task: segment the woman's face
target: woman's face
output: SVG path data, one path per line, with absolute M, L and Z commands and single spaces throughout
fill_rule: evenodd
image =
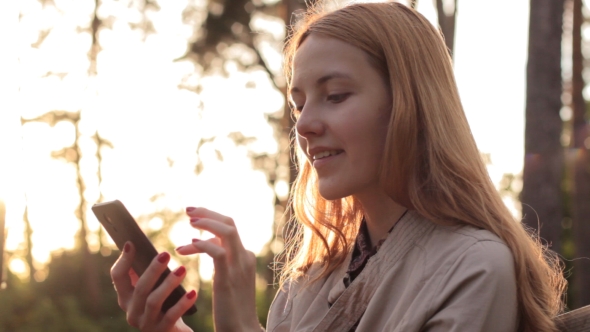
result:
M 294 57 L 291 96 L 298 118 L 296 126 L 298 144 L 304 152 L 318 175 L 320 194 L 326 199 L 331 200 L 353 195 L 357 196 L 369 193 L 373 190 L 379 190 L 378 173 L 385 141 L 391 109 L 391 94 L 381 74 L 370 64 L 368 55 L 360 49 L 340 40 L 311 33 L 299 47 Z

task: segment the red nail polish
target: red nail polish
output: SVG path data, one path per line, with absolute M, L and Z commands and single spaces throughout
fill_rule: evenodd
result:
M 194 238 L 192 240 L 193 243 L 196 242 L 202 241 L 200 239 Z
M 194 217 L 196 218 L 191 218 L 190 221 L 192 223 L 194 223 L 200 220 L 200 218 L 198 218 Z
M 186 212 L 190 212 L 195 210 L 197 208 L 193 207 L 187 207 L 186 210 Z
M 125 243 L 123 250 L 124 248 L 124 252 L 128 253 L 129 252 L 131 248 L 129 243 L 127 243 L 129 242 Z
M 186 271 L 186 270 L 184 266 L 180 266 L 174 273 L 175 276 L 179 277 L 183 275 Z
M 159 254 L 157 258 L 160 263 L 167 263 L 170 257 L 170 255 L 166 252 L 162 252 L 164 253 Z
M 189 300 L 194 298 L 196 296 L 196 292 L 197 291 L 193 290 L 192 291 L 186 294 L 187 299 L 189 299 Z

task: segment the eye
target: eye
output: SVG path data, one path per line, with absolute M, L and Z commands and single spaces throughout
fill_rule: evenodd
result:
M 298 120 L 301 115 L 303 108 L 304 104 L 299 106 L 294 103 L 291 103 L 290 107 L 291 111 L 291 116 L 293 121 L 298 121 Z
M 333 103 L 339 103 L 344 101 L 349 95 L 350 97 L 350 93 L 342 93 L 340 94 L 333 94 L 328 96 L 327 99 L 329 101 Z
M 301 113 L 303 109 L 304 105 L 304 101 L 300 98 L 297 100 L 296 100 L 291 96 L 288 101 L 292 113 L 297 114 Z M 302 103 L 298 105 L 297 101 L 302 102 Z

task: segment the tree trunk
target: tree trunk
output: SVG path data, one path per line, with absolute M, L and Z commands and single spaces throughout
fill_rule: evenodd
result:
M 284 153 L 288 154 L 288 158 L 282 158 L 288 160 L 289 174 L 289 187 L 293 184 L 297 175 L 297 168 L 294 162 L 295 157 L 291 155 L 292 151 L 290 147 L 291 142 L 295 142 L 294 132 L 293 129 L 295 125 L 288 99 L 287 85 L 282 87 L 281 91 L 284 97 L 284 111 L 281 123 L 283 139 L 281 141 L 286 145 L 281 147 L 283 152 Z M 283 0 L 284 7 L 283 16 L 286 27 L 286 36 L 289 37 L 292 31 L 291 23 L 292 25 L 296 22 L 291 22 L 296 12 L 306 10 L 306 4 L 313 6 L 315 0 L 303 2 L 299 0 Z M 286 219 L 288 222 L 291 218 L 292 212 L 290 207 L 285 203 Z
M 80 222 L 80 229 L 78 235 L 78 248 L 83 258 L 84 283 L 87 297 L 87 307 L 91 316 L 97 318 L 100 314 L 100 289 L 98 277 L 98 271 L 96 267 L 96 262 L 93 258 L 89 248 L 87 237 L 88 233 L 86 217 L 86 207 L 87 203 L 84 196 L 85 186 L 81 171 L 81 149 L 79 143 L 80 134 L 79 127 L 80 116 L 74 124 L 75 128 L 75 141 L 73 147 L 76 152 L 76 157 L 74 161 L 76 172 L 77 183 L 79 198 L 79 202 L 76 214 Z
M 445 0 L 441 0 L 436 0 L 436 5 L 439 25 L 445 40 L 445 43 L 448 49 L 451 56 L 453 57 L 454 53 L 454 48 L 455 28 L 456 22 L 457 4 L 457 0 L 446 0 L 447 1 L 454 1 L 453 11 L 451 13 L 447 13 L 444 9 L 444 4 Z
M 32 253 L 32 245 L 33 247 L 32 239 L 32 235 L 33 231 L 28 216 L 28 202 L 26 206 L 25 204 L 25 209 L 23 215 L 23 221 L 25 225 L 26 249 L 26 253 L 25 257 L 27 265 L 29 269 L 29 281 L 32 286 L 35 281 L 34 276 L 36 272 L 34 265 L 34 261 Z
M 288 177 L 289 189 L 295 180 L 297 173 L 295 164 L 293 162 L 290 145 L 293 140 L 293 131 L 294 123 L 288 100 L 287 85 L 279 87 L 284 99 L 284 110 L 282 118 L 278 122 L 278 136 L 279 151 L 276 164 L 278 166 L 284 165 L 288 167 L 289 173 Z M 268 246 L 272 246 L 277 241 L 284 243 L 289 240 L 283 237 L 288 236 L 289 232 L 285 232 L 285 229 L 291 227 L 292 219 L 292 211 L 289 203 L 289 196 L 285 199 L 279 199 L 275 192 L 275 221 L 273 225 L 273 234 Z M 281 18 L 285 22 L 286 36 L 291 34 L 291 22 L 295 12 L 299 11 L 306 10 L 306 2 L 295 0 L 283 0 L 280 8 Z M 273 284 L 275 280 L 274 269 L 266 269 L 264 277 L 269 284 Z M 270 304 L 274 297 L 276 290 L 272 287 L 266 287 L 266 302 Z M 276 260 L 275 253 L 269 250 L 263 260 L 266 265 L 271 264 Z M 282 218 L 277 217 L 282 214 Z M 311 0 L 309 4 L 314 3 Z
M 4 278 L 3 280 L 4 262 L 4 244 L 6 235 L 5 230 L 5 206 L 4 202 L 0 200 L 0 288 Z
M 80 199 L 77 213 L 80 223 L 79 243 L 83 261 L 84 282 L 87 294 L 87 307 L 91 316 L 95 318 L 99 317 L 101 313 L 101 294 L 99 280 L 98 276 L 99 272 L 96 265 L 96 261 L 90 251 L 86 237 L 88 233 L 87 225 L 86 210 L 87 203 L 84 196 L 85 186 L 81 170 L 81 163 L 82 152 L 79 143 L 80 134 L 79 129 L 79 125 L 83 111 L 79 111 L 79 115 L 74 124 L 76 132 L 74 147 L 76 154 L 75 164 L 76 170 L 79 199 Z M 91 25 L 92 44 L 88 53 L 90 62 L 88 70 L 89 79 L 97 76 L 97 57 L 100 50 L 100 45 L 98 39 L 98 33 L 102 23 L 98 16 L 98 11 L 100 4 L 100 0 L 94 0 L 94 7 Z M 99 242 L 101 242 L 100 233 L 99 234 Z
M 96 131 L 92 138 L 96 145 L 96 150 L 95 155 L 97 162 L 97 173 L 99 193 L 99 197 L 96 203 L 101 203 L 104 201 L 104 197 L 102 189 L 103 177 L 102 164 L 103 166 L 103 158 L 102 151 L 104 147 L 114 148 L 113 147 L 112 143 L 99 135 L 98 131 Z M 97 237 L 98 235 L 99 247 L 99 252 L 103 253 L 103 248 L 105 248 L 104 239 L 106 235 L 104 232 L 102 227 L 99 227 Z
M 561 48 L 564 0 L 530 0 L 530 16 L 526 98 L 525 153 L 523 177 L 523 189 L 521 195 L 522 209 L 524 221 L 528 226 L 539 231 L 540 237 L 547 241 L 551 249 L 559 253 L 561 249 L 561 223 L 563 215 L 561 200 L 561 185 L 564 168 L 563 148 L 561 143 L 562 121 L 560 117 L 562 87 L 561 66 Z
M 590 257 L 590 159 L 588 151 L 588 126 L 586 120 L 586 104 L 582 93 L 585 85 L 582 74 L 583 70 L 582 37 L 581 33 L 583 20 L 582 0 L 573 0 L 573 17 L 572 50 L 573 54 L 572 71 L 572 90 L 573 130 L 571 144 L 574 157 L 573 161 L 574 165 L 573 220 L 573 230 L 576 252 L 573 271 L 574 303 L 575 307 L 581 307 L 590 304 L 590 262 L 586 259 L 579 259 L 583 257 Z

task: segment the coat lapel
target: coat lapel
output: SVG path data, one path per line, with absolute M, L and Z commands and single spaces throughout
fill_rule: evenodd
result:
M 401 259 L 411 248 L 417 240 L 433 229 L 435 225 L 421 216 L 416 211 L 408 211 L 391 232 L 377 253 L 369 259 L 364 269 L 346 289 L 342 280 L 330 291 L 329 298 L 330 302 L 335 300 L 327 313 L 312 332 L 335 331 L 348 331 L 359 321 L 366 309 L 369 302 L 387 271 L 395 266 L 395 262 Z M 345 263 L 350 262 L 349 257 Z

